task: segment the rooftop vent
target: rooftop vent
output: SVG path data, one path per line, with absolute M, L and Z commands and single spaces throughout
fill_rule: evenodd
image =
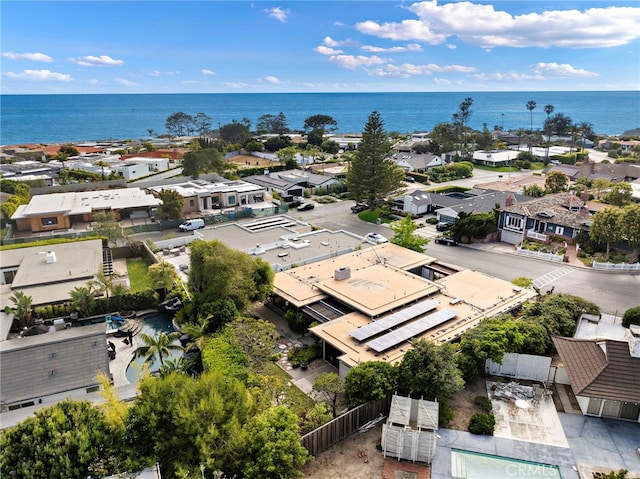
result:
M 55 252 L 51 251 L 48 251 L 46 254 L 46 264 L 52 264 L 56 262 L 56 256 Z
M 349 267 L 343 267 L 336 269 L 334 272 L 334 278 L 336 281 L 340 281 L 348 279 L 351 277 L 351 268 Z

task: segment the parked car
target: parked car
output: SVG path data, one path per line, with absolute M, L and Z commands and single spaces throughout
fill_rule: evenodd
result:
M 378 244 L 385 243 L 389 241 L 388 239 L 380 234 L 371 232 L 372 233 L 368 233 L 365 235 L 365 239 L 369 241 L 372 241 Z
M 315 205 L 314 203 L 304 203 L 297 207 L 298 212 L 299 211 L 303 211 L 310 210 L 314 209 Z
M 457 246 L 457 242 L 454 238 L 446 236 L 435 237 L 435 243 L 438 244 L 442 244 L 448 246 Z
M 365 204 L 361 203 L 355 203 L 357 204 L 351 207 L 351 211 L 354 213 L 358 213 L 366 210 L 369 207 Z
M 416 182 L 415 178 L 412 176 L 406 176 L 405 179 L 406 182 L 412 182 L 410 183 Z
M 449 229 L 450 229 L 451 226 L 452 225 L 446 222 L 439 222 L 438 224 L 437 222 L 436 229 L 438 231 L 445 231 Z

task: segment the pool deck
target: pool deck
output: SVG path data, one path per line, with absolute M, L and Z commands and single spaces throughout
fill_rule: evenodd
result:
M 431 468 L 431 479 L 451 479 L 451 450 L 455 449 L 558 466 L 562 479 L 590 479 L 596 471 L 606 472 L 623 468 L 636 475 L 640 474 L 640 457 L 636 453 L 636 449 L 640 444 L 640 425 L 632 422 L 591 417 L 573 414 L 557 413 L 569 446 L 568 448 L 490 436 L 482 436 L 450 429 L 438 429 L 439 436 L 435 458 Z

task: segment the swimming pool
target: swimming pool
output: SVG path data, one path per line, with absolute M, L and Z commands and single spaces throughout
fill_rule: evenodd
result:
M 525 479 L 548 478 L 561 478 L 559 468 L 555 466 L 503 457 L 452 449 L 451 452 L 451 459 L 452 463 L 451 476 L 455 479 L 505 479 L 512 478 Z
M 158 336 L 160 332 L 170 333 L 175 331 L 172 322 L 172 318 L 169 314 L 158 312 L 152 312 L 141 315 L 139 318 L 142 322 L 142 328 L 140 332 L 136 337 L 136 342 L 138 347 L 144 344 L 139 338 L 139 334 L 143 333 L 153 337 Z M 132 384 L 137 382 L 144 362 L 144 357 L 133 359 L 127 368 L 126 373 L 127 380 Z M 160 367 L 160 363 L 156 356 L 153 361 L 148 365 L 151 372 L 156 372 Z M 173 360 L 182 355 L 182 351 L 170 351 L 169 356 L 163 359 Z M 180 344 L 180 340 L 176 340 L 173 344 Z

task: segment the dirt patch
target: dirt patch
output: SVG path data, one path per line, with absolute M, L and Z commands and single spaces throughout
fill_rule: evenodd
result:
M 250 155 L 238 155 L 231 158 L 230 160 L 241 168 L 246 167 L 246 168 L 253 167 L 265 167 L 275 165 L 280 162 L 257 157 Z
M 384 460 L 382 452 L 375 447 L 381 443 L 382 423 L 378 423 L 375 427 L 363 433 L 356 432 L 344 440 L 320 454 L 303 468 L 304 477 L 312 479 L 382 479 Z
M 464 389 L 447 400 L 454 412 L 454 419 L 444 427 L 451 429 L 467 431 L 470 418 L 475 414 L 480 413 L 486 413 L 479 406 L 475 405 L 474 400 L 476 396 L 483 396 L 488 397 L 486 387 L 486 378 L 480 377 L 466 384 Z

